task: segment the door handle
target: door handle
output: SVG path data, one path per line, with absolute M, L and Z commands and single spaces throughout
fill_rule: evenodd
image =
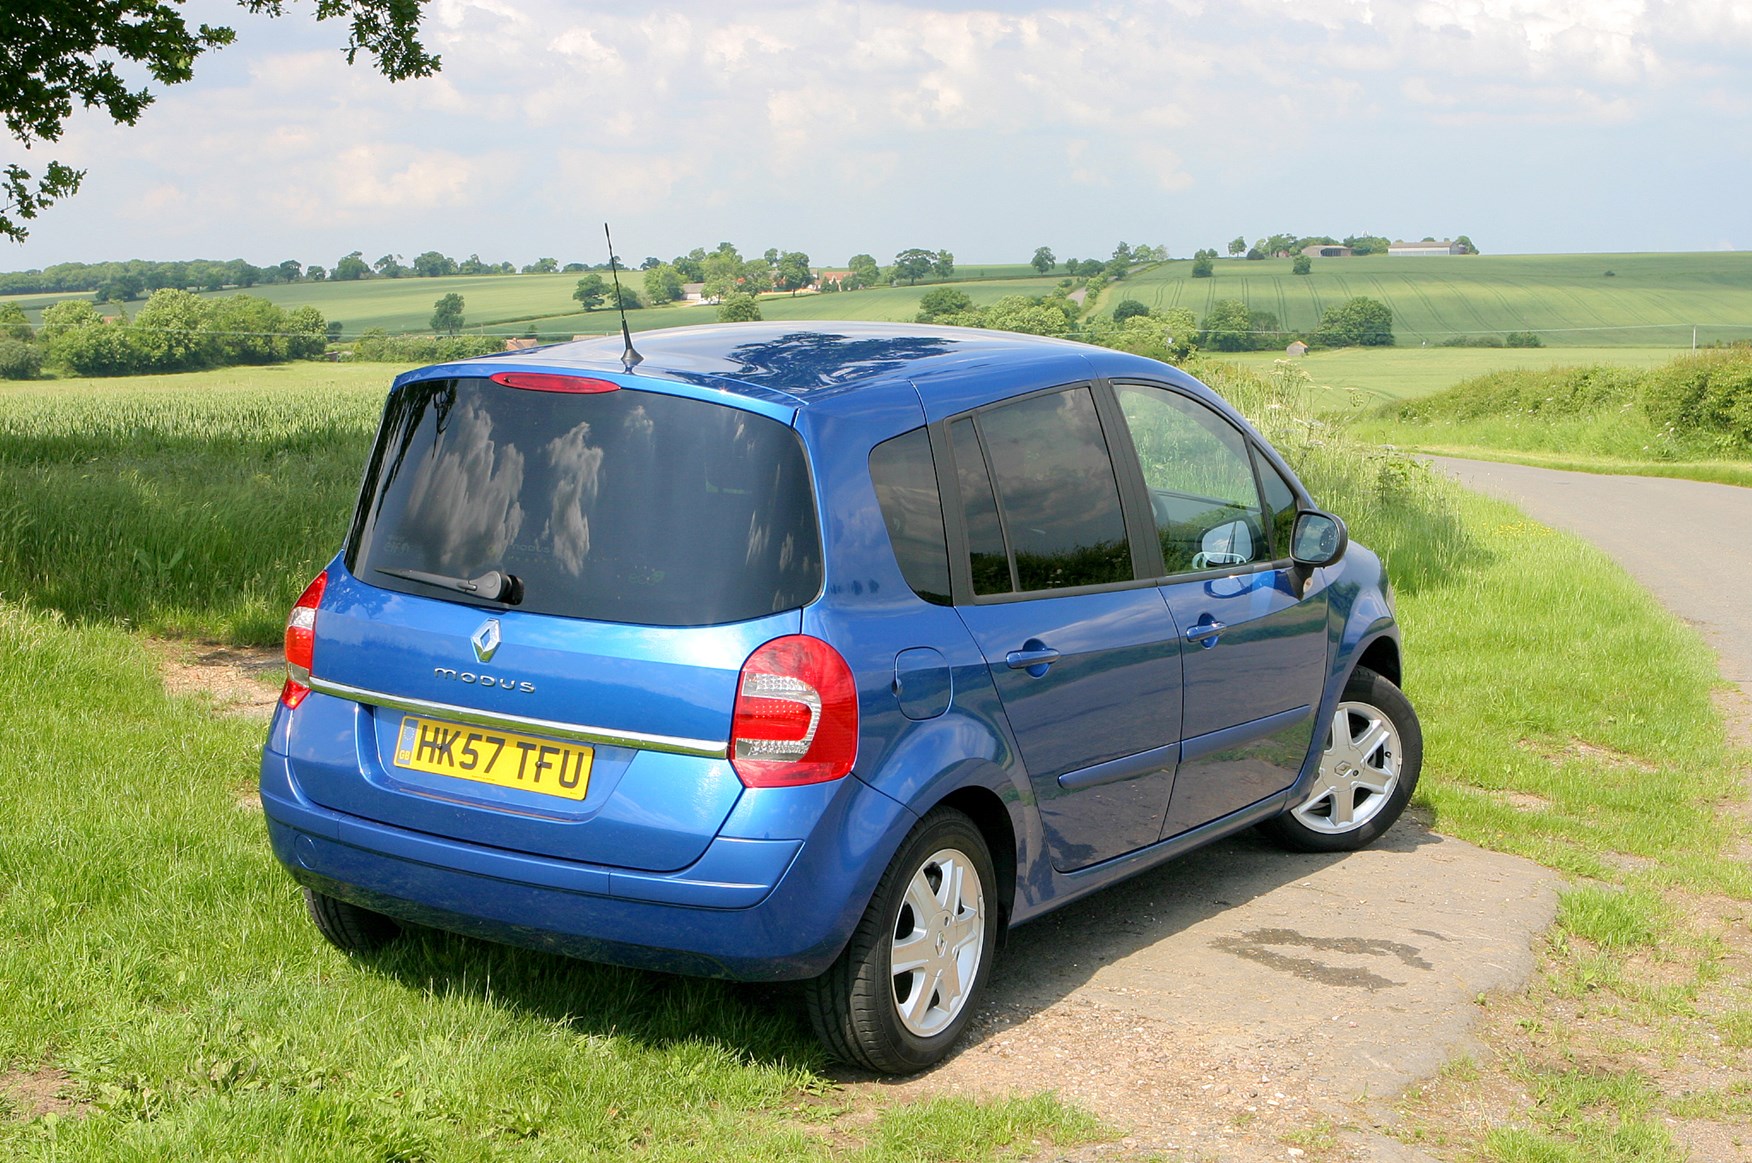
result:
M 1225 623 L 1209 618 L 1207 614 L 1205 618 L 1185 631 L 1184 637 L 1189 641 L 1199 643 L 1207 648 L 1215 644 L 1216 638 L 1227 628 Z
M 1027 644 L 1024 649 L 1010 652 L 1005 657 L 1007 666 L 1012 669 L 1026 670 L 1034 677 L 1042 677 L 1046 672 L 1048 667 L 1061 656 L 1058 650 L 1038 644 Z

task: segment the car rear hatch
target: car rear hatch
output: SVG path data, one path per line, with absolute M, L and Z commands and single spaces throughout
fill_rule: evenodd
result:
M 344 555 L 331 567 L 316 621 L 310 698 L 292 714 L 286 747 L 303 793 L 325 807 L 391 824 L 521 852 L 655 871 L 683 868 L 701 855 L 743 790 L 725 755 L 740 667 L 761 642 L 799 630 L 800 610 L 821 587 L 819 532 L 802 444 L 787 423 L 723 402 L 668 393 L 661 381 L 504 373 L 413 381 L 391 394 Z

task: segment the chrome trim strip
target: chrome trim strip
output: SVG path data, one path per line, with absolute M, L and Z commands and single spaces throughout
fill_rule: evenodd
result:
M 364 704 L 407 712 L 427 714 L 455 722 L 498 729 L 523 730 L 535 734 L 607 746 L 617 746 L 704 758 L 723 759 L 728 757 L 728 741 L 700 740 L 576 725 L 515 715 L 492 712 L 372 691 L 311 676 L 308 686 L 319 693 Z

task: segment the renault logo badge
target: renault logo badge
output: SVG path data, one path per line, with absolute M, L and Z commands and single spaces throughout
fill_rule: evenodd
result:
M 499 619 L 489 619 L 471 636 L 471 642 L 478 661 L 483 664 L 489 662 L 501 643 L 501 633 Z

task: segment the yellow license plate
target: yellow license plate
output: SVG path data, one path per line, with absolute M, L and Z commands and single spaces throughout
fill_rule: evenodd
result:
M 593 756 L 592 747 L 475 727 L 464 726 L 410 715 L 401 720 L 393 764 L 402 768 L 580 800 L 586 797 Z

